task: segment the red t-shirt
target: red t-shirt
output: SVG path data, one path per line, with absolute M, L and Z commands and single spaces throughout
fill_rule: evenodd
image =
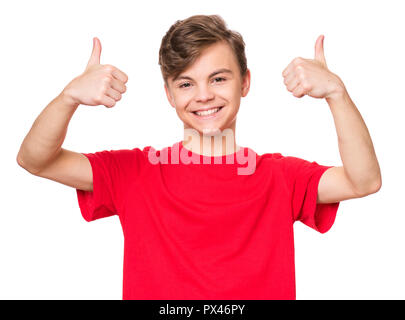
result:
M 295 299 L 295 277 L 293 223 L 298 220 L 321 233 L 328 231 L 334 222 L 339 203 L 317 204 L 317 189 L 321 175 L 330 167 L 277 153 L 258 155 L 251 148 L 242 147 L 232 155 L 211 157 L 199 155 L 183 147 L 181 140 L 172 146 L 157 150 L 151 147 L 83 153 L 90 161 L 93 173 L 93 192 L 76 189 L 81 212 L 86 222 L 118 214 L 124 236 L 123 299 L 189 299 L 232 300 Z M 254 169 L 239 175 L 237 169 L 251 167 L 254 161 Z M 186 161 L 178 155 L 192 156 L 193 162 Z

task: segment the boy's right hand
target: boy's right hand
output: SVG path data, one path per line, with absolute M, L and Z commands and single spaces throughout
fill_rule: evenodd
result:
M 121 99 L 121 94 L 125 92 L 126 88 L 125 84 L 128 80 L 128 76 L 123 72 L 117 68 L 111 65 L 104 65 L 100 64 L 101 46 L 100 40 L 96 36 L 93 40 L 93 50 L 85 71 L 79 76 L 75 78 L 63 89 L 63 93 L 74 103 L 92 106 L 103 105 L 109 108 L 115 106 L 116 102 Z

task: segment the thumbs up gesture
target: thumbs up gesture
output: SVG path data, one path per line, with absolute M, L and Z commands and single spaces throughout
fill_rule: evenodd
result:
M 306 59 L 299 57 L 293 59 L 291 63 L 286 67 L 282 73 L 287 90 L 293 93 L 295 97 L 300 98 L 306 95 L 316 98 L 324 98 L 329 99 L 339 95 L 345 88 L 341 79 L 327 68 L 323 45 L 324 36 L 322 35 L 318 37 L 315 46 L 315 59 Z
M 92 106 L 101 105 L 110 108 L 115 106 L 116 102 L 120 100 L 123 94 L 126 90 L 125 84 L 128 80 L 128 76 L 123 72 L 117 68 L 108 64 L 104 65 L 100 64 L 101 46 L 100 40 L 96 36 L 93 40 L 93 50 L 85 70 L 82 74 L 75 78 L 64 88 L 63 93 L 75 104 L 80 104 Z

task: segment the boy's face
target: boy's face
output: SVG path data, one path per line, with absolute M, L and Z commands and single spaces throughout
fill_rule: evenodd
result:
M 168 87 L 164 86 L 169 101 L 184 124 L 184 128 L 192 128 L 199 131 L 202 134 L 221 132 L 227 128 L 235 129 L 236 116 L 239 109 L 241 98 L 246 96 L 249 90 L 250 82 L 250 72 L 248 69 L 246 75 L 242 80 L 240 73 L 236 57 L 231 48 L 226 42 L 218 42 L 206 48 L 195 62 L 175 79 L 171 76 L 168 80 Z M 221 107 L 218 112 L 208 115 L 198 115 L 194 111 L 210 109 L 214 109 L 217 107 Z

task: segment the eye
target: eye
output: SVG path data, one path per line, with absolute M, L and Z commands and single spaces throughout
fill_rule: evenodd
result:
M 220 81 L 216 81 L 218 82 L 222 82 L 226 80 L 225 78 L 221 77 L 216 77 L 218 78 L 214 78 L 214 80 L 222 80 Z
M 184 83 L 180 85 L 179 84 L 179 88 L 183 88 L 188 87 L 190 86 L 184 86 L 187 85 L 191 84 L 188 82 L 186 82 Z

